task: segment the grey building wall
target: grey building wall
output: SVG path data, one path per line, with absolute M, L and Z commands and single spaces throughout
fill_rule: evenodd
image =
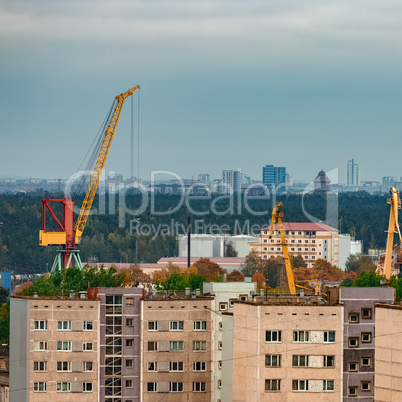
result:
M 379 302 L 393 304 L 395 297 L 395 288 L 357 288 L 353 287 L 351 288 L 340 288 L 340 303 L 344 305 L 344 338 L 343 389 L 343 402 L 350 402 L 358 400 L 360 402 L 374 402 L 374 376 L 375 368 L 374 364 L 375 356 L 375 312 L 374 303 Z M 362 342 L 362 333 L 371 334 L 371 342 Z M 349 391 L 350 387 L 356 387 L 357 396 L 349 397 Z M 371 363 L 369 367 L 362 366 L 362 358 L 369 358 Z M 363 309 L 371 309 L 371 315 L 369 319 L 363 316 Z M 351 337 L 358 340 L 358 345 L 352 348 L 349 343 Z M 370 390 L 363 390 L 361 384 L 365 382 L 370 382 Z M 350 371 L 349 366 L 352 362 L 357 363 L 357 371 Z M 351 321 L 351 315 L 357 316 L 359 321 L 353 322 Z
M 222 402 L 232 402 L 233 368 L 233 314 L 222 314 L 222 340 L 223 344 L 222 355 L 222 388 L 221 397 Z
M 141 300 L 143 296 L 143 288 L 98 288 L 98 297 L 100 300 L 100 373 L 99 390 L 100 400 L 107 402 L 113 400 L 113 394 L 120 391 L 121 393 L 121 402 L 128 401 L 140 401 L 140 346 L 141 324 Z M 121 305 L 108 304 L 108 296 L 121 296 Z M 128 387 L 127 381 L 133 381 Z M 126 299 L 133 299 L 133 304 Z M 128 365 L 127 360 L 133 361 Z
M 10 334 L 13 334 L 10 337 L 10 402 L 22 402 L 29 401 L 29 323 L 30 319 L 29 312 L 29 300 L 16 299 L 12 298 L 10 300 Z

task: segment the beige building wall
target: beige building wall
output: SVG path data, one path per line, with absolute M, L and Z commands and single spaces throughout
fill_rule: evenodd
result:
M 306 263 L 308 268 L 312 268 L 315 262 L 319 259 L 324 259 L 334 265 L 339 266 L 339 234 L 335 231 L 288 230 L 285 230 L 285 234 L 289 255 L 294 256 L 301 255 Z M 281 243 L 281 238 L 279 230 L 274 230 L 272 238 L 269 240 L 269 231 L 266 227 L 260 233 L 258 243 L 250 243 L 250 251 L 255 250 L 262 258 L 267 259 L 274 257 L 283 257 L 283 252 Z
M 232 400 L 240 402 L 265 401 L 293 401 L 297 402 L 310 401 L 341 401 L 342 389 L 342 350 L 343 306 L 267 305 L 260 303 L 235 302 L 233 320 L 233 377 Z M 308 367 L 293 367 L 293 355 L 298 356 L 308 356 Z M 309 335 L 308 342 L 293 342 L 294 331 L 303 331 Z M 266 366 L 266 355 L 273 356 L 280 356 L 280 366 Z M 300 381 L 308 381 L 308 391 L 292 390 L 294 380 L 298 381 L 298 388 L 302 388 Z M 280 330 L 281 336 L 280 341 L 266 342 L 267 330 L 274 339 Z M 329 331 L 334 331 L 335 338 L 333 342 L 327 343 Z M 324 366 L 324 361 L 328 362 L 333 361 L 334 366 Z M 323 390 L 325 380 L 328 387 L 333 389 Z M 266 389 L 266 381 L 273 390 Z
M 375 329 L 375 375 L 374 379 L 375 393 L 375 402 L 397 402 L 402 401 L 402 345 L 401 341 L 402 327 L 402 306 L 381 304 L 377 303 L 375 306 L 375 314 L 376 318 Z
M 28 339 L 29 345 L 29 402 L 54 401 L 61 402 L 98 401 L 98 361 L 99 309 L 97 300 L 79 299 L 32 299 L 28 300 L 30 315 Z M 57 341 L 70 343 L 63 346 L 71 345 L 71 351 L 57 351 Z M 46 383 L 46 392 L 34 392 L 34 383 Z M 72 329 L 58 330 L 58 321 L 69 322 L 66 326 Z M 66 371 L 61 372 L 57 370 L 57 362 L 66 362 Z M 35 321 L 44 322 L 47 329 L 35 329 Z M 57 391 L 57 382 L 70 384 L 61 386 L 69 391 L 63 392 Z M 92 330 L 84 330 L 84 322 L 93 322 Z M 46 350 L 36 350 L 39 342 L 46 343 Z M 91 391 L 83 392 L 84 383 L 92 384 Z M 92 371 L 85 371 L 85 362 L 92 362 Z M 88 351 L 84 351 L 84 345 L 93 348 Z
M 195 401 L 210 401 L 213 397 L 213 363 L 214 306 L 214 298 L 201 296 L 195 298 L 182 296 L 169 296 L 169 298 L 160 298 L 156 296 L 150 296 L 143 301 L 142 364 L 142 401 L 147 402 L 160 401 L 162 398 L 164 402 Z

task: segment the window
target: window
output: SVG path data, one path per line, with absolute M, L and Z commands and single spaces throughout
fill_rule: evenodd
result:
M 147 391 L 150 392 L 157 392 L 157 383 L 153 382 L 148 382 L 147 385 Z
M 220 380 L 218 380 L 218 389 L 221 389 L 222 387 L 222 381 Z
M 182 351 L 183 349 L 183 341 L 170 341 L 170 351 Z
M 148 331 L 157 331 L 158 329 L 158 324 L 157 326 L 158 322 L 156 321 L 149 321 L 148 324 Z
M 148 351 L 156 351 L 158 350 L 157 345 L 158 347 L 158 343 L 156 342 L 148 342 Z
M 357 387 L 353 386 L 349 387 L 348 388 L 348 396 L 353 397 L 353 396 L 357 396 Z
M 372 340 L 372 333 L 370 332 L 363 332 L 361 335 L 361 342 L 364 343 L 370 343 Z
M 60 331 L 70 331 L 71 329 L 71 321 L 58 321 L 57 324 L 57 330 Z
M 204 350 L 202 351 L 206 350 L 206 341 L 193 341 L 193 350 L 197 351 Z
M 92 392 L 93 390 L 93 386 L 92 382 L 84 382 L 83 385 L 83 392 Z
M 93 321 L 84 321 L 83 326 L 84 331 L 93 331 Z
M 357 313 L 350 313 L 349 316 L 349 323 L 359 323 L 359 314 Z
M 309 331 L 293 331 L 293 342 L 304 343 L 310 342 L 309 341 Z
M 280 367 L 281 365 L 281 355 L 265 355 L 265 366 L 268 367 Z
M 47 390 L 47 383 L 45 382 L 34 382 L 33 388 L 34 392 L 46 392 Z
M 34 371 L 47 371 L 47 362 L 34 362 Z
M 183 331 L 184 329 L 184 321 L 170 321 L 170 330 L 173 331 Z
M 281 331 L 266 331 L 266 342 L 274 343 L 275 342 L 281 342 Z
M 369 381 L 361 381 L 361 391 L 370 391 L 371 389 L 371 382 Z
M 47 330 L 47 321 L 42 321 L 44 320 L 39 321 L 38 320 L 34 321 L 34 330 Z
M 70 392 L 71 390 L 71 383 L 69 382 L 58 382 L 56 387 L 56 391 L 59 392 Z
M 40 341 L 38 342 L 34 342 L 34 350 L 37 351 L 47 350 L 47 342 L 45 341 Z
M 133 318 L 126 318 L 126 326 L 131 327 L 133 327 Z
M 324 367 L 334 367 L 335 365 L 335 356 L 331 355 L 326 355 L 328 356 L 324 356 Z
M 126 298 L 126 305 L 134 305 L 134 299 L 132 298 Z
M 172 372 L 183 372 L 184 364 L 183 362 L 170 362 L 169 365 L 169 371 Z
M 222 350 L 223 343 L 221 342 L 223 341 L 219 341 L 218 344 L 218 350 Z
M 355 337 L 349 337 L 348 342 L 349 347 L 352 348 L 357 348 L 359 345 L 359 338 Z
M 295 391 L 308 391 L 308 380 L 293 380 L 292 383 L 292 390 Z
M 362 357 L 361 360 L 361 366 L 364 367 L 371 367 L 371 357 Z
M 170 382 L 169 387 L 170 392 L 183 392 L 183 382 Z
M 194 321 L 194 330 L 197 331 L 205 331 L 206 329 L 206 323 L 207 325 L 206 321 Z
M 193 362 L 193 371 L 206 371 L 206 362 Z
M 358 370 L 358 362 L 348 362 L 348 371 L 351 372 L 357 372 Z
M 223 311 L 226 310 L 227 310 L 228 306 L 229 305 L 225 302 L 221 303 L 219 303 L 219 310 Z
M 126 388 L 132 388 L 133 386 L 133 381 L 131 380 L 126 380 Z
M 308 367 L 308 356 L 306 355 L 293 355 L 292 358 L 292 366 L 295 367 Z
M 279 379 L 266 379 L 265 382 L 265 392 L 271 392 L 280 391 L 281 380 Z
M 229 307 L 232 308 L 233 308 L 234 304 L 234 300 L 236 299 L 229 299 Z
M 125 362 L 125 366 L 130 368 L 133 367 L 133 360 L 131 359 L 126 359 Z
M 129 347 L 133 346 L 133 339 L 126 339 L 126 346 L 130 346 Z
M 61 372 L 62 371 L 71 371 L 71 363 L 69 362 L 59 362 L 58 360 L 57 365 L 57 371 Z
M 222 369 L 222 362 L 220 359 L 218 362 L 218 369 Z
M 92 351 L 93 349 L 93 343 L 91 342 L 84 342 L 83 345 L 83 351 Z
M 204 382 L 193 382 L 193 392 L 206 392 L 206 383 Z
M 157 362 L 148 362 L 147 366 L 148 368 L 148 372 L 156 372 L 157 370 Z
M 335 331 L 324 331 L 324 343 L 334 343 L 335 341 Z
M 223 323 L 221 322 L 219 322 L 219 330 L 222 331 L 223 327 Z
M 372 309 L 370 308 L 362 308 L 361 310 L 362 318 L 365 319 L 371 319 L 372 317 Z
M 83 371 L 88 372 L 92 372 L 93 370 L 93 362 L 84 362 L 83 365 Z
M 323 380 L 323 390 L 326 391 L 334 391 L 334 380 Z
M 71 341 L 57 341 L 57 350 L 60 351 L 71 351 Z

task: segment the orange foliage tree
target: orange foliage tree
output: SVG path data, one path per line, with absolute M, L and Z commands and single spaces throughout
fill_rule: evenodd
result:
M 197 274 L 205 277 L 207 282 L 208 281 L 212 281 L 216 280 L 224 275 L 227 271 L 223 269 L 216 263 L 210 261 L 210 259 L 206 258 L 201 258 L 196 262 L 194 263 L 194 267 L 195 266 L 197 270 Z
M 256 282 L 257 283 L 257 287 L 258 289 L 265 288 L 266 284 L 266 279 L 263 273 L 257 272 L 252 276 L 252 282 Z
M 230 274 L 227 275 L 227 282 L 244 282 L 244 276 L 241 272 L 237 270 L 233 270 Z

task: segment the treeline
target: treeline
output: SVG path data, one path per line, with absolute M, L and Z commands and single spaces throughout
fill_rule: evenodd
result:
M 100 214 L 90 215 L 79 247 L 83 261 L 113 262 L 157 262 L 161 257 L 176 256 L 178 252 L 177 234 L 185 234 L 187 230 L 187 217 L 192 216 L 192 232 L 205 233 L 250 234 L 249 230 L 269 224 L 272 207 L 276 202 L 283 201 L 285 217 L 284 221 L 308 221 L 310 216 L 325 222 L 327 218 L 327 199 L 321 195 L 286 195 L 272 199 L 256 197 L 248 200 L 218 196 L 209 199 L 191 197 L 186 201 L 179 196 L 157 195 L 153 198 L 143 199 L 140 195 L 126 194 L 126 197 L 109 196 L 95 199 L 93 207 L 101 210 Z M 38 233 L 41 228 L 42 198 L 49 195 L 38 191 L 32 194 L 0 195 L 0 243 L 0 268 L 10 269 L 20 273 L 42 272 L 51 267 L 55 253 L 54 247 L 40 247 L 38 243 Z M 338 194 L 338 215 L 334 209 L 330 210 L 332 222 L 338 222 L 342 233 L 350 233 L 363 242 L 365 252 L 368 248 L 385 247 L 386 233 L 390 208 L 386 203 L 387 196 L 370 195 L 364 192 Z M 77 207 L 82 204 L 82 196 L 75 199 Z M 133 211 L 142 209 L 141 212 L 134 215 Z M 49 228 L 57 228 L 49 222 Z M 63 197 L 52 194 L 52 198 Z M 140 229 L 138 233 L 134 230 L 137 226 Z M 139 223 L 133 220 L 140 218 Z M 337 200 L 331 199 L 330 203 Z

